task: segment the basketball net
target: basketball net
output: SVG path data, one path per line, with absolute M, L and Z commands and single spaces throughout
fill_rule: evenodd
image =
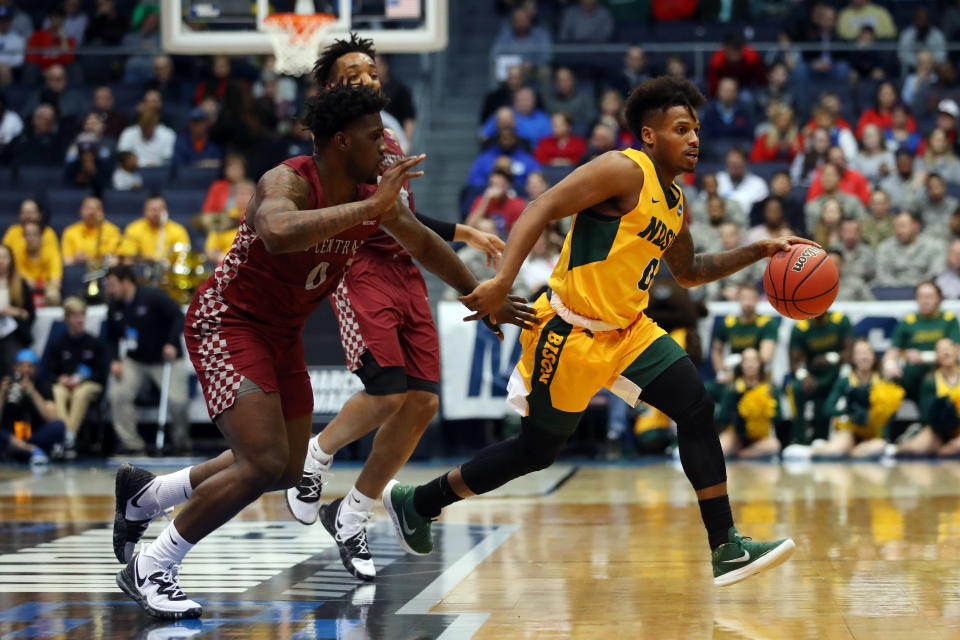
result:
M 311 72 L 320 50 L 320 46 L 327 29 L 337 18 L 333 15 L 313 12 L 314 8 L 312 0 L 297 0 L 294 12 L 275 13 L 265 17 L 263 22 L 264 30 L 269 34 L 275 54 L 275 72 L 290 76 L 301 76 Z

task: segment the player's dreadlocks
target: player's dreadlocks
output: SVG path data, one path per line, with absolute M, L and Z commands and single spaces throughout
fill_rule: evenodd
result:
M 380 112 L 390 100 L 371 87 L 341 83 L 326 89 L 322 89 L 315 95 L 306 99 L 304 113 L 300 121 L 313 133 L 315 139 L 319 141 L 327 140 L 336 133 L 343 130 L 356 120 L 364 116 Z
M 697 87 L 688 80 L 678 80 L 669 76 L 661 76 L 656 78 L 646 80 L 640 83 L 631 93 L 626 103 L 625 110 L 626 119 L 629 127 L 634 136 L 639 140 L 642 127 L 647 123 L 649 117 L 656 111 L 664 112 L 675 105 L 685 107 L 692 112 L 705 103 L 705 98 Z
M 322 51 L 314 66 L 312 77 L 318 86 L 322 87 L 334 80 L 333 76 L 335 72 L 336 61 L 341 57 L 349 53 L 360 52 L 374 58 L 376 53 L 372 39 L 360 38 L 357 33 L 351 32 L 349 40 L 338 39 L 334 41 Z

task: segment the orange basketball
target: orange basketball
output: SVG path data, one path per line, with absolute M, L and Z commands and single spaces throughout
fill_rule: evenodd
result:
M 772 257 L 766 268 L 763 282 L 768 301 L 781 314 L 792 319 L 804 319 L 816 317 L 828 310 L 837 296 L 839 280 L 838 270 L 825 250 L 808 244 L 797 244 L 791 246 L 789 250 L 779 252 Z

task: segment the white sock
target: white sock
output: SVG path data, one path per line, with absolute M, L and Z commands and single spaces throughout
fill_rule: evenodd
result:
M 368 497 L 357 490 L 355 485 L 344 498 L 341 504 L 341 509 L 360 512 L 370 512 L 373 498 Z
M 190 482 L 190 471 L 193 467 L 188 467 L 170 474 L 159 476 L 154 480 L 157 501 L 160 507 L 164 510 L 187 501 L 192 494 L 193 489 Z
M 171 564 L 180 564 L 187 553 L 194 545 L 184 540 L 177 530 L 172 521 L 164 530 L 156 540 L 143 549 L 142 554 L 153 559 L 161 565 L 165 567 Z
M 308 460 L 315 463 L 319 467 L 324 470 L 328 469 L 332 463 L 333 455 L 327 453 L 321 449 L 316 438 L 311 438 L 308 448 Z
M 126 517 L 131 520 L 148 520 L 159 516 L 163 510 L 185 502 L 192 494 L 193 489 L 190 484 L 189 475 L 191 466 L 173 473 L 157 477 L 147 485 L 147 490 L 128 500 L 126 511 Z M 135 497 L 138 504 L 132 504 Z

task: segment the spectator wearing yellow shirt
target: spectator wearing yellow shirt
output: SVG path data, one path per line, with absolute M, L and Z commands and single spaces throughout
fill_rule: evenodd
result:
M 62 250 L 63 264 L 67 266 L 78 264 L 99 263 L 107 256 L 115 254 L 121 239 L 121 232 L 119 228 L 105 219 L 102 201 L 94 196 L 88 196 L 82 201 L 80 209 L 80 221 L 69 225 L 64 231 L 62 237 Z
M 30 221 L 22 225 L 25 244 L 23 253 L 13 252 L 18 271 L 32 288 L 44 290 L 44 299 L 47 305 L 59 305 L 61 297 L 60 293 L 63 270 L 58 248 L 43 244 L 41 227 L 39 223 Z
M 237 233 L 238 225 L 222 231 L 210 231 L 207 236 L 205 247 L 205 256 L 208 261 L 215 264 L 219 264 L 230 249 Z M 248 180 L 241 180 L 232 186 L 232 205 L 228 210 L 228 215 L 239 223 L 255 193 L 255 186 L 253 182 Z
M 23 230 L 23 225 L 30 221 L 40 224 L 43 231 L 42 240 L 45 248 L 48 247 L 53 250 L 59 252 L 59 242 L 55 231 L 51 228 L 44 225 L 42 213 L 37 202 L 31 199 L 26 199 L 21 204 L 19 214 L 19 223 L 11 225 L 7 230 L 2 239 L 2 244 L 9 246 L 15 255 L 22 255 L 25 250 L 25 244 Z
M 189 235 L 183 226 L 168 219 L 167 206 L 164 198 L 159 195 L 150 195 L 144 203 L 144 217 L 127 225 L 117 254 L 130 263 L 138 259 L 157 260 L 165 260 L 173 247 L 180 243 L 188 250 L 190 246 Z

